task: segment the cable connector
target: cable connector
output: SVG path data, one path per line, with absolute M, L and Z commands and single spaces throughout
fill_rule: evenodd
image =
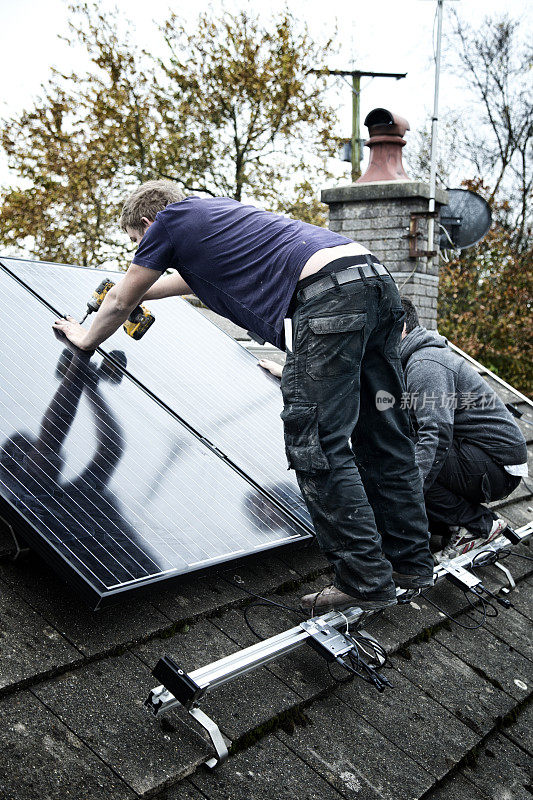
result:
M 371 666 L 359 658 L 357 662 L 360 668 L 364 670 L 364 674 L 360 672 L 348 663 L 340 656 L 334 660 L 340 665 L 349 672 L 363 679 L 365 682 L 370 683 L 381 693 L 388 687 L 393 688 L 393 685 L 385 676 L 378 672 Z
M 486 593 L 490 597 L 495 600 L 498 604 L 507 609 L 512 608 L 512 603 L 508 599 L 500 597 L 486 587 L 481 583 L 480 583 L 477 588 Z

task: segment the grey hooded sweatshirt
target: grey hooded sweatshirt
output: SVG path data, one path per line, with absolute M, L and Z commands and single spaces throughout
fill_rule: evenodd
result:
M 527 461 L 526 441 L 512 416 L 498 396 L 467 361 L 452 351 L 444 337 L 418 325 L 400 343 L 400 355 L 406 379 L 407 403 L 417 436 L 415 447 L 417 463 L 424 481 L 424 491 L 430 487 L 438 475 L 454 439 L 465 439 L 481 448 L 497 463 L 503 466 L 521 464 Z

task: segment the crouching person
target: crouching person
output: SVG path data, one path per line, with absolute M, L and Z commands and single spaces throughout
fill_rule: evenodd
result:
M 527 477 L 527 452 L 525 439 L 512 416 L 501 400 L 470 364 L 450 349 L 445 338 L 421 326 L 413 303 L 407 298 L 401 298 L 406 316 L 400 351 L 407 389 L 404 402 L 409 408 L 416 435 L 415 450 L 416 458 L 424 484 L 424 495 L 429 523 L 447 526 L 451 536 L 447 545 L 436 556 L 438 561 L 454 557 L 495 538 L 505 529 L 506 523 L 482 504 L 507 497 L 519 484 L 522 477 Z

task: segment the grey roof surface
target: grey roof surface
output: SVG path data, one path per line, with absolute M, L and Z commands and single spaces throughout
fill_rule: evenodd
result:
M 518 799 L 532 797 L 527 767 L 533 749 L 530 701 L 533 673 L 531 637 L 533 579 L 530 560 L 511 557 L 506 562 L 517 580 L 512 607 L 475 632 L 452 627 L 426 599 L 385 611 L 368 628 L 388 650 L 392 669 L 387 674 L 395 687 L 381 694 L 357 680 L 339 685 L 312 649 L 302 649 L 209 695 L 201 704 L 233 742 L 231 759 L 212 773 L 203 766 L 213 749 L 184 712 L 173 711 L 156 719 L 148 715 L 141 704 L 156 682 L 150 671 L 164 653 L 172 656 L 189 671 L 256 641 L 244 623 L 242 609 L 250 600 L 234 581 L 236 574 L 248 590 L 295 606 L 300 595 L 331 582 L 327 564 L 313 541 L 261 555 L 205 576 L 185 578 L 178 588 L 157 589 L 140 599 L 98 612 L 89 611 L 35 554 L 13 562 L 11 538 L 5 528 L 0 535 L 0 605 L 2 616 L 0 638 L 0 799 L 126 800 L 151 796 L 164 800 L 388 800 Z M 532 478 L 496 508 L 515 528 L 533 518 Z M 472 612 L 460 593 L 441 583 L 428 596 L 466 624 L 473 624 Z M 291 614 L 260 608 L 254 611 L 254 624 L 265 637 L 296 624 Z M 488 376 L 488 381 L 506 401 L 512 400 L 531 422 L 533 409 Z M 503 577 L 494 566 L 484 569 L 485 584 L 496 589 Z M 528 442 L 533 467 L 533 427 L 519 422 Z M 254 347 L 252 351 L 280 359 L 280 354 Z M 530 556 L 532 548 L 523 544 L 515 551 Z

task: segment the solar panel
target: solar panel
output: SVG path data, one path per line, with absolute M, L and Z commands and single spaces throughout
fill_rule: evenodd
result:
M 134 341 L 120 330 L 101 346 L 104 351 L 123 350 L 127 356 L 129 373 L 152 391 L 184 421 L 211 443 L 270 495 L 285 506 L 289 506 L 298 519 L 312 530 L 312 524 L 293 472 L 287 471 L 282 425 L 279 416 L 282 404 L 278 381 L 259 367 L 255 357 L 183 299 L 174 297 L 148 303 L 157 320 L 141 340 Z M 3 258 L 0 262 L 28 285 L 58 312 L 81 319 L 85 313 L 87 301 L 102 278 L 108 276 L 117 283 L 125 273 Z
M 165 407 L 102 354 L 89 355 L 68 347 L 51 330 L 54 312 L 0 268 L 0 284 L 4 306 L 0 324 L 3 346 L 0 361 L 0 495 L 15 516 L 25 521 L 24 537 L 90 599 L 95 606 L 150 584 L 308 536 L 310 531 L 299 523 L 287 502 L 287 511 Z M 123 334 L 118 341 L 126 346 L 116 359 L 127 368 L 131 345 L 141 344 Z M 76 269 L 68 277 L 90 275 L 93 290 L 95 274 Z M 67 275 L 61 268 L 58 292 Z

